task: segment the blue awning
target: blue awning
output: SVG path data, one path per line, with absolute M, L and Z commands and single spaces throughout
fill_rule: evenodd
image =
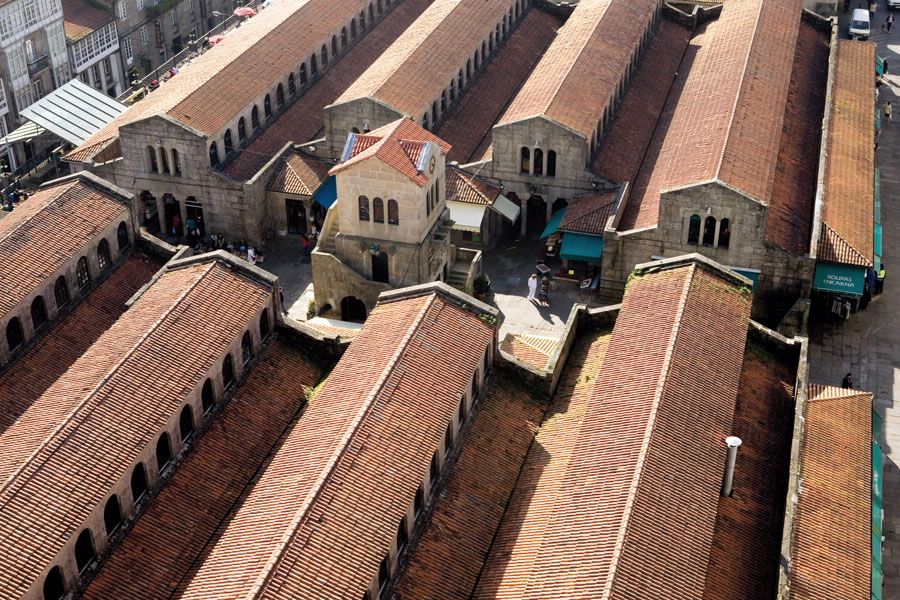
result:
M 555 212 L 551 217 L 541 236 L 541 239 L 546 238 L 557 232 L 559 226 L 565 214 L 567 207 L 565 207 Z
M 566 232 L 563 236 L 560 257 L 563 259 L 584 261 L 587 262 L 600 262 L 604 245 L 603 237 L 591 235 L 570 232 Z
M 313 199 L 325 208 L 330 208 L 337 198 L 337 189 L 335 176 L 330 176 L 318 189 L 313 196 Z

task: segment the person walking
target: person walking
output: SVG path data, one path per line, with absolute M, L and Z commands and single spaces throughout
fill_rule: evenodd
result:
M 527 299 L 534 302 L 537 290 L 538 282 L 537 275 L 533 273 L 528 280 L 527 284 L 528 286 L 528 294 Z
M 876 273 L 875 289 L 875 293 L 879 294 L 883 292 L 884 281 L 886 277 L 886 266 L 882 261 L 880 268 Z
M 890 33 L 892 29 L 894 18 L 893 13 L 890 13 L 888 17 L 886 22 L 887 24 L 887 32 Z
M 172 217 L 172 235 L 178 238 L 181 227 L 181 218 L 177 214 Z
M 841 385 L 842 389 L 852 389 L 853 385 L 852 374 L 848 372 L 843 379 Z
M 891 121 L 892 111 L 892 105 L 890 101 L 884 105 L 883 109 L 883 113 L 886 121 L 890 122 Z
M 550 280 L 548 276 L 544 276 L 541 280 L 540 285 L 540 291 L 538 297 L 541 306 L 550 307 L 549 296 Z

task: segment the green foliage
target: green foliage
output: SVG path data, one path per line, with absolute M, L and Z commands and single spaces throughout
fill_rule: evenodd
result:
M 481 313 L 478 318 L 483 322 L 489 325 L 494 326 L 498 324 L 499 320 L 496 316 L 486 313 Z
M 475 293 L 482 294 L 486 294 L 490 289 L 490 279 L 486 273 L 481 273 L 473 282 L 473 288 Z

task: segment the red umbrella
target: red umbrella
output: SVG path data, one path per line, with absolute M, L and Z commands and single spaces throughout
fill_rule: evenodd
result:
M 224 40 L 224 35 L 218 34 L 216 35 L 210 36 L 207 41 L 210 45 L 214 45 Z
M 249 17 L 253 16 L 257 13 L 253 8 L 244 6 L 245 7 L 239 7 L 234 10 L 234 15 L 240 17 Z

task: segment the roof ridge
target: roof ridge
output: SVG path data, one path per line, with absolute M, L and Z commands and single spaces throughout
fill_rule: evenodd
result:
M 245 600 L 255 600 L 268 587 L 276 568 L 280 564 L 291 541 L 296 537 L 312 506 L 323 492 L 327 483 L 331 480 L 336 468 L 360 430 L 375 403 L 396 369 L 397 364 L 406 352 L 409 342 L 422 326 L 425 316 L 438 299 L 437 295 L 433 294 L 426 300 L 405 336 L 399 341 L 397 350 L 366 400 L 364 405 L 345 432 L 323 471 L 298 508 L 288 527 L 249 591 L 244 597 Z
M 626 537 L 634 503 L 635 495 L 644 471 L 645 459 L 650 445 L 659 408 L 668 379 L 668 375 L 672 364 L 672 358 L 681 329 L 681 324 L 687 304 L 687 299 L 699 269 L 697 263 L 688 265 L 690 272 L 685 281 L 677 310 L 677 314 L 673 322 L 673 331 L 665 355 L 663 370 L 660 375 L 642 440 L 642 446 L 629 489 L 621 524 L 617 533 L 615 547 L 620 549 L 624 547 Z M 609 570 L 602 596 L 604 598 L 611 597 L 612 590 L 622 551 L 615 552 L 610 563 Z
M 26 217 L 16 226 L 8 231 L 6 235 L 0 238 L 0 244 L 6 242 L 11 236 L 17 232 L 28 223 L 49 208 L 51 204 L 58 200 L 66 193 L 82 180 L 73 180 L 62 190 L 51 198 L 44 202 L 43 206 L 39 208 L 32 214 Z
M 0 483 L 0 508 L 4 508 L 9 499 L 7 492 L 11 490 L 11 486 L 15 483 L 19 476 L 46 447 L 71 423 L 86 409 L 89 402 L 97 393 L 150 336 L 186 297 L 211 271 L 217 263 L 213 260 L 195 281 L 184 290 L 175 301 L 146 332 L 137 339 L 130 350 L 122 356 L 120 360 L 111 367 L 101 381 L 92 389 L 85 396 L 54 429 L 28 457 L 25 461 L 16 468 L 4 482 Z M 55 453 L 55 448 L 51 453 Z
M 826 229 L 831 232 L 853 252 L 867 265 L 872 264 L 867 257 L 866 257 L 854 246 L 845 238 L 825 221 L 823 219 L 823 224 L 824 226 L 819 243 L 821 245 L 826 233 Z

